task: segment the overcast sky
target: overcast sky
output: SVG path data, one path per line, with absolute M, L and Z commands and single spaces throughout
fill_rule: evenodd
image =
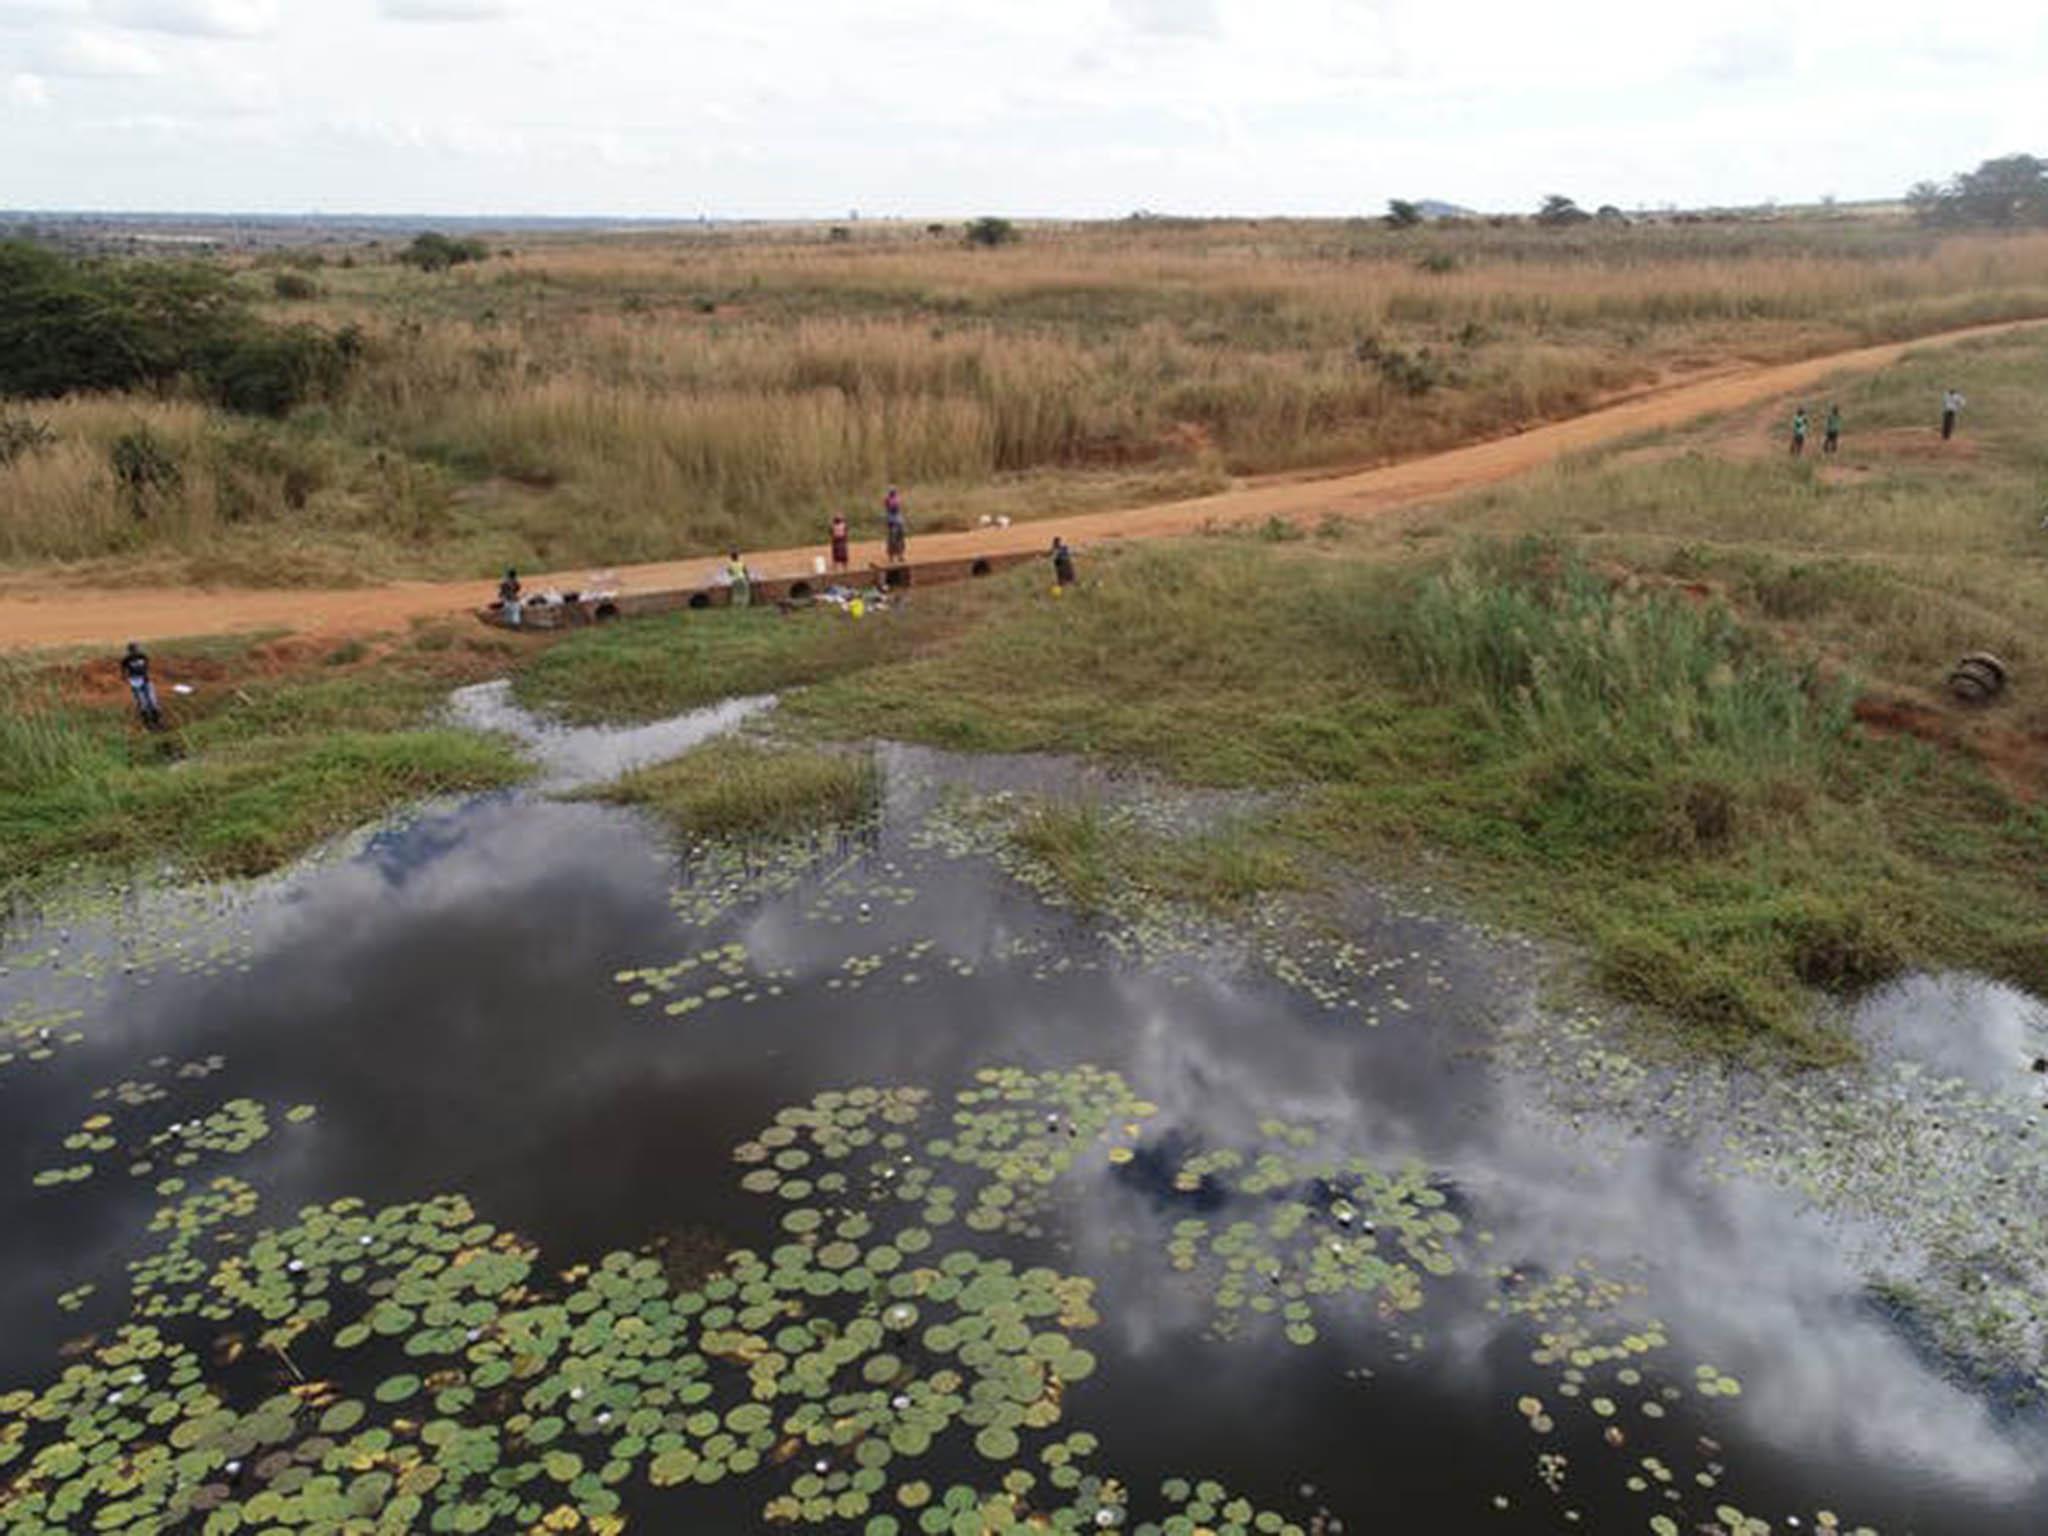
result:
M 2039 0 L 1660 3 L 1653 0 L 674 0 L 0 0 L 0 207 L 216 211 L 771 216 L 1195 213 L 1377 212 L 1389 196 L 1437 197 L 1480 208 L 1524 209 L 1551 190 L 1623 206 L 1886 196 L 2001 152 L 2048 152 L 2048 7 Z

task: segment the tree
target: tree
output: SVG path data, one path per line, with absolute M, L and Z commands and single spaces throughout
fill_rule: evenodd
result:
M 1390 199 L 1387 204 L 1386 223 L 1390 228 L 1403 229 L 1415 227 L 1423 221 L 1422 211 L 1416 203 L 1401 199 Z
M 1562 227 L 1586 222 L 1593 217 L 1579 207 L 1573 199 L 1561 194 L 1551 194 L 1545 198 L 1535 217 L 1537 223 L 1550 227 Z
M 336 388 L 361 354 L 360 337 L 346 331 L 334 336 L 313 327 L 277 328 L 259 320 L 225 272 L 215 267 L 156 263 L 80 262 L 27 244 L 0 244 L 0 395 L 38 397 L 163 386 L 181 378 L 195 381 L 208 396 L 232 409 L 283 415 L 303 399 Z
M 987 248 L 991 248 L 1014 243 L 1021 239 L 1021 234 L 1010 220 L 997 217 L 983 217 L 974 220 L 967 225 L 965 237 L 968 244 Z
M 1975 171 L 1958 174 L 1944 186 L 1922 181 L 1907 193 L 1907 202 L 1921 222 L 1934 226 L 2012 228 L 2048 226 L 2048 162 L 2030 154 L 2016 154 L 1982 162 Z
M 490 254 L 489 246 L 479 240 L 456 240 L 437 232 L 424 232 L 398 255 L 398 261 L 426 272 L 443 272 L 459 265 L 487 260 Z

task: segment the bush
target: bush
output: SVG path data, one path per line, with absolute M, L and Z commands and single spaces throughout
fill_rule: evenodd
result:
M 426 272 L 443 272 L 460 265 L 485 261 L 491 254 L 488 245 L 477 239 L 457 240 L 436 232 L 426 232 L 415 238 L 396 258 L 400 262 Z
M 36 397 L 161 386 L 189 376 L 212 398 L 234 409 L 281 415 L 311 395 L 338 386 L 361 351 L 361 335 L 351 330 L 331 335 L 311 327 L 275 329 L 256 318 L 225 272 L 205 266 L 76 262 L 23 243 L 0 244 L 0 394 Z M 307 281 L 295 274 L 280 273 L 277 281 Z
M 1565 227 L 1589 222 L 1593 216 L 1587 213 L 1569 197 L 1559 194 L 1550 194 L 1544 201 L 1534 219 L 1538 224 L 1548 227 Z
M 1016 243 L 1021 239 L 1021 233 L 1010 220 L 997 217 L 983 217 L 974 220 L 967 225 L 964 238 L 969 245 L 990 248 Z
M 1419 225 L 1423 220 L 1422 210 L 1415 202 L 1401 199 L 1389 199 L 1384 222 L 1392 229 L 1405 229 Z
M 146 426 L 140 426 L 116 439 L 110 450 L 110 460 L 131 515 L 138 521 L 146 520 L 159 503 L 175 494 L 182 484 L 182 471 L 172 451 Z
M 5 467 L 33 452 L 38 452 L 55 443 L 56 437 L 46 424 L 25 416 L 0 416 L 0 467 Z
M 2048 162 L 2024 153 L 1982 162 L 1976 171 L 1956 175 L 1945 186 L 1923 181 L 1907 192 L 1908 203 L 1922 223 L 1935 227 L 1980 226 L 1998 228 L 2048 227 Z
M 275 297 L 288 301 L 307 301 L 319 297 L 321 290 L 313 280 L 300 273 L 287 271 L 278 273 L 273 277 L 272 286 Z
M 343 339 L 306 325 L 286 330 L 264 330 L 235 337 L 211 349 L 196 371 L 210 396 L 221 405 L 240 412 L 281 417 L 306 400 L 333 390 L 346 378 L 355 353 Z

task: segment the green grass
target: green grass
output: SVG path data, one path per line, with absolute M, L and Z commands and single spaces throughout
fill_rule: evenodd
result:
M 647 807 L 685 835 L 732 837 L 787 835 L 857 820 L 874 809 L 879 791 L 878 773 L 869 754 L 801 748 L 770 748 L 742 739 L 724 739 L 699 748 L 681 758 L 633 773 L 617 782 L 586 793 L 583 798 Z
M 48 676 L 15 664 L 0 671 L 0 892 L 35 888 L 69 871 L 169 864 L 193 875 L 254 875 L 278 868 L 314 846 L 408 802 L 439 793 L 485 788 L 514 781 L 526 771 L 508 744 L 423 723 L 447 682 L 397 659 L 364 673 L 203 687 L 195 699 L 167 699 L 177 731 L 159 737 L 142 734 L 123 701 L 89 703 L 60 695 Z M 158 671 L 175 677 L 179 653 L 159 647 Z
M 988 623 L 908 665 L 849 672 L 788 700 L 785 715 L 827 735 L 889 734 L 959 749 L 1076 751 L 1139 762 L 1195 783 L 1294 788 L 1282 826 L 1304 846 L 1398 872 L 1425 850 L 1452 855 L 1430 877 L 1461 884 L 1484 913 L 1585 943 L 1595 975 L 1611 992 L 1668 1012 L 1694 1044 L 1825 1061 L 1846 1045 L 1813 1006 L 1817 994 L 1848 996 L 1912 963 L 1969 965 L 2037 987 L 2048 985 L 2048 954 L 2038 942 L 2048 885 L 2048 818 L 2013 804 L 1967 764 L 1912 743 L 1867 741 L 1848 726 L 1845 693 L 1726 612 L 1666 588 L 1641 589 L 1593 574 L 1548 545 L 1478 546 L 1461 563 L 1371 564 L 1273 547 L 1257 539 L 1142 548 L 1094 562 L 1090 587 L 1059 607 L 1021 591 Z M 1022 835 L 1084 906 L 1124 880 L 1117 840 L 1088 811 L 1044 811 Z M 1283 867 L 1254 865 L 1237 879 L 1255 889 Z
M 1081 912 L 1100 912 L 1127 901 L 1165 900 L 1226 912 L 1270 891 L 1302 888 L 1307 882 L 1295 853 L 1273 831 L 1239 820 L 1186 835 L 1169 836 L 1135 825 L 1094 799 L 1048 800 L 1029 807 L 1010 835 L 1012 843 L 1040 868 L 1068 902 Z
M 817 608 L 784 615 L 769 608 L 682 613 L 582 630 L 551 646 L 517 674 L 514 693 L 524 706 L 574 722 L 651 720 L 733 697 L 776 692 L 902 661 L 976 621 L 990 609 L 988 582 L 917 593 L 902 607 L 856 620 L 835 609 Z

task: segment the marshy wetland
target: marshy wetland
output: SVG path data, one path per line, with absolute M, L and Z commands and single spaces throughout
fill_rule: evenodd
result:
M 2042 757 L 2039 333 L 1983 340 L 1843 385 L 1851 433 L 1839 460 L 1785 462 L 1776 414 L 1702 424 L 1446 506 L 1083 552 L 1080 587 L 1055 602 L 1034 570 L 917 594 L 886 615 L 689 613 L 547 639 L 443 622 L 363 638 L 267 636 L 153 646 L 175 729 L 133 731 L 109 656 L 10 658 L 0 685 L 0 1530 L 696 1530 L 1300 1532 L 2014 1533 L 2048 1519 L 2048 1041 Z M 1958 653 L 1976 648 L 2012 663 L 2011 695 L 1968 717 L 1929 696 Z M 1954 370 L 1971 382 L 1968 436 L 1937 450 L 1924 411 Z
M 826 832 L 674 839 L 654 812 L 516 790 L 434 802 L 261 883 L 50 898 L 9 922 L 0 983 L 6 1263 L 0 1277 L 0 1528 L 699 1529 L 1306 1531 L 2032 1531 L 2043 1517 L 2037 1278 L 2047 1257 L 2031 1057 L 2048 1030 L 2019 995 L 1924 982 L 1867 1006 L 1860 1062 L 1778 1084 L 1733 1067 L 1645 1065 L 1611 1026 L 1541 994 L 1542 953 L 1439 911 L 1419 887 L 1398 896 L 1353 884 L 1219 900 L 1114 869 L 1078 888 L 1047 825 L 1079 818 L 1119 846 L 1210 847 L 1266 808 L 1256 793 L 1192 794 L 1065 760 L 859 749 L 868 798 Z

